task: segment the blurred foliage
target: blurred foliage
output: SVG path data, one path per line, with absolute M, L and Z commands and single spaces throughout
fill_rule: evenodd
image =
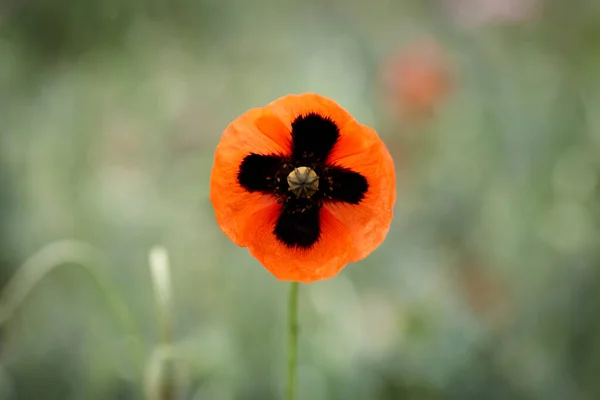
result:
M 231 244 L 216 226 L 208 196 L 208 182 L 214 149 L 225 126 L 239 114 L 288 93 L 315 91 L 335 99 L 361 122 L 375 127 L 397 161 L 399 189 L 395 220 L 387 240 L 370 258 L 348 267 L 335 279 L 301 287 L 300 399 L 597 399 L 600 395 L 600 271 L 600 187 L 597 182 L 600 171 L 600 3 L 594 0 L 539 0 L 533 12 L 519 11 L 524 0 L 282 1 L 9 0 L 0 4 L 0 282 L 5 305 L 10 281 L 26 260 L 52 253 L 56 242 L 70 237 L 100 250 L 91 260 L 72 260 L 72 254 L 42 278 L 0 328 L 0 399 L 137 399 L 152 395 L 163 357 L 171 357 L 176 392 L 181 399 L 240 400 L 281 398 L 285 360 L 285 284 L 275 280 L 246 251 Z M 404 118 L 389 102 L 397 94 L 381 83 L 384 64 L 422 37 L 433 38 L 450 62 L 455 84 L 426 119 Z M 156 243 L 168 249 L 172 266 L 174 349 L 162 348 L 147 254 Z M 455 18 L 461 7 L 484 16 L 508 7 L 512 20 L 480 18 L 476 22 Z

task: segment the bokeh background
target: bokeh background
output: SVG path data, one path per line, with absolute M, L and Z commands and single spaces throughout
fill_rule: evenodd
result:
M 188 399 L 227 400 L 281 399 L 285 380 L 287 283 L 278 281 L 245 251 L 229 242 L 216 225 L 208 195 L 213 152 L 223 130 L 237 115 L 288 93 L 314 91 L 335 99 L 361 122 L 375 127 L 395 158 L 398 172 L 398 197 L 393 225 L 385 243 L 366 260 L 349 266 L 333 279 L 300 287 L 299 400 L 410 399 L 600 399 L 600 186 L 600 3 L 596 0 L 323 0 L 319 1 L 213 0 L 3 0 L 0 10 L 0 400 Z M 158 306 L 166 281 L 161 260 L 167 251 L 171 275 L 171 307 L 166 312 Z M 154 283 L 148 255 L 153 248 L 157 266 Z

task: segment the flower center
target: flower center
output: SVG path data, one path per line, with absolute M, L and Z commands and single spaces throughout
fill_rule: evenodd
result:
M 320 218 L 323 205 L 329 203 L 342 203 L 357 205 L 362 202 L 369 188 L 366 177 L 355 171 L 338 165 L 328 163 L 330 156 L 340 137 L 339 129 L 333 120 L 314 113 L 297 116 L 292 122 L 291 139 L 291 151 L 287 154 L 263 154 L 251 153 L 245 156 L 239 166 L 237 178 L 240 186 L 248 192 L 258 192 L 267 195 L 279 205 L 279 215 L 273 231 L 278 242 L 286 246 L 307 249 L 314 245 L 319 239 L 322 232 Z
M 313 169 L 303 166 L 294 169 L 287 177 L 287 182 L 289 186 L 288 190 L 293 192 L 298 198 L 309 198 L 318 191 L 319 182 L 319 178 Z

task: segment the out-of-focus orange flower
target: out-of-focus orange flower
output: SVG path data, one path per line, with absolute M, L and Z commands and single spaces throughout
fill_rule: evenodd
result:
M 333 101 L 315 94 L 287 95 L 263 107 L 250 110 L 232 122 L 225 130 L 216 151 L 211 178 L 210 196 L 219 226 L 235 244 L 246 248 L 278 279 L 308 283 L 333 277 L 348 263 L 363 259 L 382 243 L 389 230 L 395 198 L 395 174 L 393 161 L 386 147 L 373 129 L 360 124 L 346 111 Z
M 486 267 L 482 260 L 473 255 L 463 254 L 457 276 L 459 287 L 473 313 L 477 316 L 483 319 L 487 319 L 492 325 L 498 327 L 511 323 L 512 313 L 508 288 L 505 281 L 489 267 Z
M 403 49 L 384 66 L 383 79 L 387 97 L 395 113 L 400 113 L 401 118 L 416 119 L 429 116 L 435 107 L 452 88 L 453 78 L 448 60 L 440 46 L 433 39 L 422 39 Z

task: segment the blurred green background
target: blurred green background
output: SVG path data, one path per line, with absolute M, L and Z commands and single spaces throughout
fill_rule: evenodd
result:
M 272 1 L 260 0 L 7 0 L 0 3 L 0 289 L 0 400 L 151 399 L 266 400 L 283 398 L 287 284 L 278 281 L 244 250 L 230 243 L 216 225 L 208 195 L 213 152 L 226 125 L 239 114 L 289 93 L 313 91 L 335 99 L 361 122 L 375 127 L 395 158 L 398 171 L 398 197 L 393 225 L 386 242 L 365 261 L 348 266 L 334 279 L 300 287 L 299 400 L 343 399 L 600 399 L 600 186 L 600 3 L 596 0 L 371 0 Z M 389 102 L 406 88 L 389 87 L 381 73 L 389 61 L 425 36 L 434 42 L 449 64 L 441 68 L 452 78 L 452 87 L 436 98 L 427 117 L 409 118 Z M 158 310 L 148 256 L 154 245 L 168 250 L 172 277 L 172 308 L 168 315 Z M 407 79 L 391 64 L 397 80 Z M 163 343 L 172 338 L 170 353 Z

